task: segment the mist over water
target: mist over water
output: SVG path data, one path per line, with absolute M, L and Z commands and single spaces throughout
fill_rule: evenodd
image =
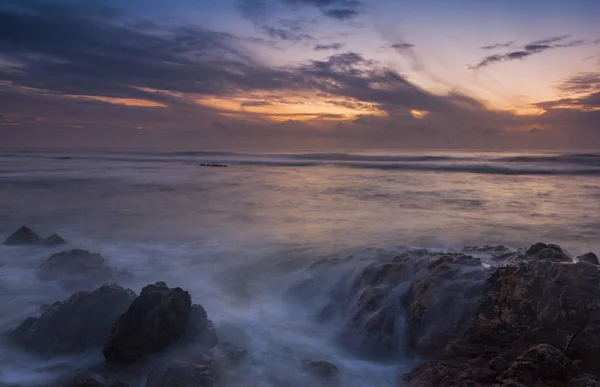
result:
M 335 339 L 339 325 L 318 322 L 313 315 L 330 300 L 328 289 L 317 289 L 317 295 L 305 301 L 287 296 L 290 287 L 308 277 L 304 269 L 322 258 L 354 258 L 329 273 L 332 285 L 364 267 L 367 261 L 411 247 L 460 251 L 466 245 L 502 244 L 515 249 L 540 241 L 560 244 L 574 254 L 600 250 L 600 154 L 539 154 L 440 152 L 411 153 L 281 154 L 260 155 L 204 152 L 119 153 L 37 152 L 2 152 L 0 156 L 0 239 L 4 239 L 24 223 L 43 236 L 56 232 L 69 241 L 68 248 L 81 248 L 101 253 L 115 270 L 133 273 L 119 283 L 139 293 L 144 285 L 158 281 L 189 290 L 194 302 L 203 305 L 222 339 L 248 348 L 250 357 L 243 371 L 245 386 L 303 386 L 310 382 L 297 365 L 304 359 L 331 361 L 341 369 L 340 386 L 393 386 L 403 368 L 409 369 L 413 359 L 369 360 L 349 350 Z M 26 318 L 40 314 L 40 307 L 71 296 L 52 282 L 41 283 L 36 276 L 36 267 L 61 248 L 0 246 L 0 332 L 8 332 Z M 99 353 L 45 359 L 21 351 L 2 337 L 0 341 L 0 385 L 29 386 L 47 383 L 51 378 L 84 369 L 103 360 Z M 228 163 L 228 168 L 199 167 L 200 163 Z

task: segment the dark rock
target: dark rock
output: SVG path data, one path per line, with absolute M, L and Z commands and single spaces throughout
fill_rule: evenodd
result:
M 513 260 L 505 266 L 495 268 L 487 282 L 478 310 L 478 315 L 473 333 L 473 341 L 497 348 L 526 348 L 537 344 L 546 343 L 556 347 L 566 349 L 566 353 L 571 359 L 584 359 L 584 368 L 588 369 L 600 361 L 600 311 L 597 304 L 600 299 L 600 267 L 586 263 L 566 263 L 536 259 Z
M 474 370 L 464 366 L 435 361 L 418 364 L 408 373 L 403 376 L 403 380 L 407 387 L 476 387 L 484 385 L 475 381 Z
M 578 262 L 587 262 L 596 265 L 600 265 L 600 263 L 597 256 L 594 253 L 590 252 L 588 253 L 583 255 L 579 257 L 578 258 Z
M 536 243 L 527 249 L 525 253 L 528 256 L 536 256 L 541 253 L 544 249 L 550 249 L 555 251 L 564 255 L 566 255 L 564 251 L 561 247 L 554 244 L 553 244 Z
M 248 356 L 248 352 L 245 348 L 239 347 L 231 343 L 227 342 L 222 342 L 215 350 L 215 359 L 220 363 L 227 367 L 232 366 L 236 366 L 242 363 Z
M 62 353 L 79 352 L 95 346 L 102 346 L 112 327 L 122 313 L 128 308 L 135 297 L 135 293 L 113 284 L 108 284 L 92 292 L 81 292 L 73 294 L 68 300 L 55 303 L 50 307 L 38 318 L 29 318 L 13 331 L 12 336 L 16 342 L 31 350 L 43 353 L 55 354 Z
M 303 361 L 302 364 L 303 369 L 307 372 L 317 377 L 321 378 L 328 379 L 336 377 L 339 373 L 339 369 L 334 365 L 328 362 L 322 361 Z
M 93 378 L 88 378 L 84 379 L 79 379 L 71 380 L 62 387 L 128 387 L 127 385 L 121 382 L 113 382 L 108 384 L 102 383 Z
M 43 239 L 39 236 L 32 230 L 25 226 L 23 226 L 15 232 L 4 241 L 4 245 L 38 245 L 43 243 Z
M 56 246 L 63 245 L 67 243 L 60 235 L 56 234 L 53 234 L 43 240 L 43 244 L 46 246 L 51 247 Z
M 148 387 L 210 387 L 215 385 L 221 378 L 221 371 L 215 361 L 209 357 L 204 357 L 193 362 L 176 362 L 165 367 L 159 367 L 153 370 L 148 376 L 145 386 Z
M 126 365 L 133 363 L 145 356 L 161 352 L 173 345 L 195 340 L 209 347 L 214 346 L 217 340 L 216 334 L 202 307 L 198 305 L 192 306 L 190 294 L 180 288 L 168 288 L 165 283 L 161 282 L 144 287 L 140 296 L 135 299 L 127 311 L 114 326 L 105 344 L 104 355 L 107 362 Z
M 570 360 L 559 349 L 546 344 L 540 344 L 530 349 L 525 352 L 513 362 L 509 369 L 501 375 L 501 380 L 513 380 L 527 384 L 533 384 L 537 379 L 548 380 L 564 380 L 567 374 L 567 370 Z
M 489 366 L 491 370 L 497 373 L 501 373 L 505 371 L 510 367 L 510 363 L 503 357 L 502 356 L 498 356 L 494 358 L 489 362 Z
M 53 255 L 40 266 L 38 276 L 42 281 L 57 281 L 63 288 L 70 289 L 85 287 L 93 287 L 110 280 L 113 274 L 113 270 L 105 263 L 105 258 L 100 254 L 90 252 L 86 250 L 75 249 L 68 251 L 64 251 Z

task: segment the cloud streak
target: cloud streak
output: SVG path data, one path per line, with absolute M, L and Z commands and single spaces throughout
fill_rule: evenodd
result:
M 535 41 L 523 46 L 521 50 L 514 51 L 504 54 L 496 54 L 487 56 L 475 65 L 469 66 L 469 69 L 476 70 L 498 63 L 516 60 L 522 60 L 533 55 L 541 53 L 549 50 L 561 48 L 567 48 L 580 46 L 589 43 L 584 40 L 578 40 L 559 44 L 571 36 L 567 35 L 559 36 L 547 38 Z M 482 47 L 482 49 L 493 49 L 505 47 L 507 43 L 503 45 L 497 45 Z

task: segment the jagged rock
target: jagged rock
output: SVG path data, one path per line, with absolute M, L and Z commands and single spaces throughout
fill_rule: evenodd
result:
M 187 361 L 185 362 L 179 361 L 163 367 L 159 367 L 149 373 L 145 386 L 148 387 L 210 387 L 215 385 L 221 378 L 221 371 L 215 360 L 209 357 L 204 357 L 192 362 Z
M 106 264 L 105 259 L 101 254 L 96 253 L 92 253 L 86 250 L 74 249 L 75 250 L 64 251 L 53 255 L 43 263 L 39 267 L 38 277 L 43 281 L 57 281 L 64 289 L 73 289 L 94 287 L 110 280 L 113 274 L 113 270 Z
M 597 256 L 594 253 L 590 252 L 588 253 L 583 255 L 579 257 L 578 258 L 578 262 L 587 262 L 596 265 L 600 265 L 600 263 Z
M 328 362 L 324 361 L 302 361 L 302 368 L 307 372 L 317 377 L 327 379 L 335 378 L 339 373 L 339 369 L 334 365 Z
M 410 372 L 404 375 L 402 379 L 405 383 L 406 387 L 477 387 L 485 385 L 481 380 L 477 380 L 476 376 L 473 370 L 464 366 L 435 361 L 422 363 L 413 368 Z
M 39 236 L 32 230 L 26 226 L 22 226 L 4 241 L 4 245 L 34 245 L 43 243 L 43 239 Z
M 598 305 L 600 298 L 600 267 L 581 262 L 576 264 L 543 259 L 539 256 L 549 249 L 544 247 L 534 259 L 513 260 L 505 266 L 495 268 L 487 282 L 479 308 L 473 335 L 474 342 L 482 343 L 495 348 L 527 347 L 535 344 L 546 343 L 566 350 L 566 355 L 572 358 L 584 360 L 584 367 L 588 368 L 600 361 L 600 312 Z
M 567 374 L 567 370 L 570 360 L 559 349 L 546 344 L 540 344 L 526 351 L 513 362 L 509 369 L 501 375 L 501 379 L 507 381 L 512 380 L 529 385 L 535 383 L 537 379 L 548 380 L 564 380 Z
M 135 299 L 127 311 L 114 326 L 105 344 L 104 351 L 105 358 L 108 363 L 125 364 L 131 364 L 147 355 L 161 352 L 173 345 L 196 340 L 201 344 L 211 347 L 216 344 L 217 338 L 211 323 L 207 318 L 206 313 L 202 307 L 198 305 L 192 306 L 190 294 L 180 288 L 168 288 L 164 281 L 144 287 L 140 296 Z
M 501 373 L 505 371 L 510 367 L 510 363 L 503 357 L 502 356 L 498 356 L 494 358 L 489 362 L 489 368 L 493 371 L 497 373 Z
M 57 246 L 66 244 L 67 242 L 59 235 L 55 233 L 51 235 L 43 240 L 43 244 L 49 247 Z
M 239 347 L 231 343 L 227 342 L 223 342 L 216 348 L 215 353 L 215 359 L 220 363 L 227 367 L 236 366 L 242 363 L 248 356 L 248 352 L 245 348 Z
M 79 292 L 74 294 L 66 301 L 53 303 L 39 318 L 29 318 L 12 332 L 12 336 L 16 342 L 31 350 L 43 353 L 55 354 L 62 353 L 79 352 L 95 346 L 102 346 L 112 327 L 122 313 L 128 308 L 135 297 L 135 293 L 114 284 L 108 284 L 92 292 Z
M 72 380 L 67 383 L 62 387 L 128 387 L 127 385 L 121 382 L 114 382 L 109 384 L 105 384 L 100 382 L 93 378 L 87 378 L 85 379 L 78 379 Z

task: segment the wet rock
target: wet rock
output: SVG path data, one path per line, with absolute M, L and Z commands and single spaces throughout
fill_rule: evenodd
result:
M 584 360 L 584 368 L 590 368 L 600 360 L 600 311 L 597 304 L 600 299 L 600 267 L 582 262 L 574 264 L 540 258 L 548 248 L 544 248 L 534 259 L 515 260 L 504 266 L 495 268 L 487 281 L 479 307 L 472 341 L 496 348 L 526 348 L 532 345 L 544 343 L 566 350 L 566 354 L 571 358 Z
M 513 363 L 508 370 L 501 375 L 501 380 L 512 380 L 529 385 L 535 383 L 537 379 L 548 380 L 566 380 L 567 371 L 570 361 L 559 349 L 546 344 L 540 344 L 526 351 L 519 357 Z
M 204 357 L 192 362 L 186 361 L 175 362 L 167 366 L 159 367 L 153 370 L 148 376 L 145 386 L 148 387 L 210 387 L 215 385 L 221 378 L 221 372 L 218 365 L 215 360 L 209 357 Z
M 72 380 L 63 385 L 62 387 L 128 387 L 127 385 L 121 382 L 113 382 L 108 384 L 102 383 L 93 378 L 87 378 L 83 379 L 78 379 Z
M 579 257 L 578 258 L 578 262 L 587 262 L 596 265 L 600 265 L 600 263 L 597 256 L 594 253 L 590 252 L 588 253 L 583 255 Z
M 536 243 L 528 248 L 525 253 L 528 256 L 536 256 L 541 253 L 544 249 L 550 249 L 562 254 L 565 254 L 564 250 L 561 247 L 554 244 Z
M 53 234 L 43 240 L 43 243 L 45 246 L 52 247 L 66 244 L 67 243 L 65 239 L 64 239 L 59 235 L 57 234 Z
M 435 361 L 419 364 L 408 373 L 404 375 L 402 379 L 407 387 L 476 387 L 486 385 L 476 380 L 473 370 L 465 366 Z
M 112 327 L 122 313 L 128 308 L 135 297 L 135 293 L 113 284 L 108 284 L 92 292 L 79 292 L 72 295 L 67 301 L 57 302 L 51 306 L 38 318 L 30 317 L 12 332 L 12 336 L 15 341 L 26 348 L 38 352 L 52 354 L 80 352 L 95 346 L 102 346 Z
M 248 351 L 244 348 L 240 347 L 228 342 L 222 342 L 215 350 L 215 359 L 221 364 L 227 367 L 231 367 L 236 366 L 242 363 L 246 359 L 248 355 Z
M 206 313 L 202 307 L 198 305 L 192 306 L 190 294 L 180 288 L 168 288 L 164 281 L 158 283 L 144 287 L 140 296 L 135 299 L 127 311 L 114 326 L 105 344 L 103 352 L 107 363 L 125 364 L 131 364 L 148 355 L 162 352 L 172 345 L 195 341 L 208 347 L 214 346 L 218 340 L 211 323 L 207 318 Z
M 26 226 L 22 226 L 4 241 L 4 245 L 38 245 L 43 243 L 43 239 L 39 236 L 32 230 Z
M 302 368 L 307 372 L 315 376 L 320 378 L 327 379 L 335 378 L 339 373 L 339 369 L 334 365 L 328 362 L 324 361 L 302 361 Z
M 497 373 L 501 373 L 505 371 L 510 367 L 510 363 L 503 357 L 502 356 L 498 356 L 494 358 L 489 362 L 489 366 L 491 370 Z
M 75 250 L 64 251 L 53 255 L 43 263 L 39 267 L 38 277 L 43 281 L 57 281 L 64 289 L 73 289 L 94 287 L 110 280 L 113 274 L 113 270 L 105 263 L 105 258 L 100 254 L 90 252 L 86 250 L 74 249 Z

